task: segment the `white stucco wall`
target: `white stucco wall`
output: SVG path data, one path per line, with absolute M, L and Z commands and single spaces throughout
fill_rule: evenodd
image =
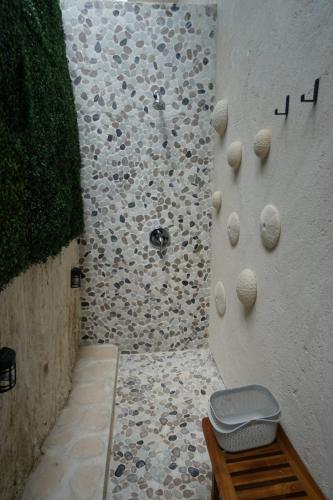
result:
M 263 383 L 274 392 L 283 409 L 283 426 L 316 480 L 329 498 L 333 497 L 333 171 L 333 2 L 329 0 L 223 0 L 219 7 L 217 99 L 226 98 L 229 103 L 229 121 L 225 137 L 216 143 L 216 160 L 212 191 L 222 190 L 223 204 L 219 214 L 213 209 L 212 252 L 212 294 L 217 281 L 222 279 L 226 292 L 227 308 L 223 319 L 217 315 L 213 296 L 211 301 L 210 345 L 227 387 L 249 383 Z M 281 238 L 275 251 L 267 251 L 261 243 L 259 219 L 262 208 L 270 202 L 280 210 L 282 226 Z M 257 301 L 251 313 L 245 313 L 235 291 L 237 276 L 242 269 L 249 267 L 256 272 L 258 283 Z M 253 152 L 253 137 L 262 127 L 272 130 L 272 147 L 267 161 L 262 165 Z M 237 175 L 226 162 L 226 147 L 236 139 L 243 142 L 242 164 Z M 240 215 L 240 239 L 236 247 L 231 247 L 227 233 L 227 218 L 233 210 Z M 310 91 L 316 77 L 321 77 L 318 105 L 300 103 L 300 94 Z M 276 107 L 283 110 L 286 94 L 290 94 L 290 111 L 288 119 L 273 114 Z

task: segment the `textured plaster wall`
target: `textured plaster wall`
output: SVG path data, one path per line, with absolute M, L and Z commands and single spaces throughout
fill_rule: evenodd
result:
M 215 95 L 215 42 L 216 6 L 157 4 L 153 5 L 103 1 L 78 2 L 74 0 L 63 0 L 62 4 L 67 50 L 77 109 L 83 167 L 82 176 L 85 217 L 85 234 L 81 241 L 81 263 L 84 275 L 82 294 L 82 338 L 84 342 L 114 343 L 126 350 L 139 352 L 200 347 L 207 344 L 208 330 L 208 303 L 210 283 L 210 178 L 213 162 L 213 131 L 210 125 L 210 117 Z M 170 245 L 162 258 L 149 242 L 149 233 L 159 225 L 169 229 Z M 160 111 L 153 108 L 153 90 L 160 90 L 166 110 Z
M 17 385 L 13 390 L 0 395 L 0 496 L 1 500 L 11 500 L 20 498 L 25 480 L 40 454 L 40 446 L 54 424 L 57 416 L 66 401 L 71 385 L 71 373 L 76 357 L 79 329 L 79 304 L 80 290 L 70 288 L 70 270 L 78 261 L 78 244 L 74 241 L 55 258 L 50 258 L 46 264 L 33 266 L 25 273 L 14 280 L 0 295 L 0 346 L 6 346 L 15 349 L 17 354 Z
M 220 189 L 223 193 L 223 206 L 219 215 L 214 214 L 213 231 L 212 294 L 217 280 L 222 280 L 226 290 L 227 309 L 224 318 L 219 318 L 211 299 L 210 345 L 227 386 L 257 382 L 267 385 L 280 401 L 283 411 L 283 424 L 289 436 L 328 498 L 333 498 L 333 394 L 332 390 L 333 374 L 332 298 L 333 294 L 333 137 L 333 3 L 329 1 L 273 0 L 244 2 L 240 0 L 224 0 L 219 6 L 218 18 L 217 99 L 226 98 L 229 102 L 229 121 L 225 139 L 217 141 L 213 190 Z M 260 237 L 259 219 L 262 208 L 269 203 L 275 204 L 281 213 L 282 229 L 280 241 L 276 249 L 270 252 L 263 247 Z M 259 281 L 257 301 L 251 313 L 245 313 L 235 293 L 237 275 L 245 267 L 253 268 Z M 272 132 L 272 148 L 268 159 L 263 165 L 253 152 L 253 138 L 260 128 L 270 128 Z M 244 147 L 242 164 L 237 176 L 226 162 L 226 147 L 235 140 L 242 140 Z M 229 243 L 226 228 L 228 216 L 234 210 L 240 215 L 240 241 L 234 249 Z M 300 104 L 300 94 L 310 91 L 316 77 L 321 77 L 318 105 Z M 273 114 L 276 107 L 283 109 L 286 94 L 291 96 L 289 119 Z

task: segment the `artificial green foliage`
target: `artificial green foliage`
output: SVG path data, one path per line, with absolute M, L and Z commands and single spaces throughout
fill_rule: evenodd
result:
M 77 124 L 72 90 L 65 53 L 64 37 L 58 0 L 0 0 L 0 204 L 0 288 L 32 264 L 45 261 L 50 255 L 56 255 L 61 248 L 82 232 L 83 226 L 82 200 L 80 182 L 80 159 Z

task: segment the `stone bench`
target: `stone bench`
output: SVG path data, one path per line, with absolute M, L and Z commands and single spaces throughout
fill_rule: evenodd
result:
M 67 403 L 56 422 L 55 426 L 43 444 L 41 460 L 28 479 L 22 500 L 101 500 L 105 497 L 109 462 L 118 359 L 118 349 L 113 346 L 99 346 L 93 345 L 80 347 L 77 363 L 73 373 L 73 388 Z

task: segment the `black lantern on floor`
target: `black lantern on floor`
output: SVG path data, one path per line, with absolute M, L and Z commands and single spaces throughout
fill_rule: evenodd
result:
M 16 355 L 15 351 L 9 348 L 5 347 L 0 349 L 0 393 L 6 392 L 12 389 L 16 384 Z
M 81 269 L 77 267 L 75 267 L 71 269 L 71 288 L 80 288 L 81 284 L 81 275 L 82 277 Z

